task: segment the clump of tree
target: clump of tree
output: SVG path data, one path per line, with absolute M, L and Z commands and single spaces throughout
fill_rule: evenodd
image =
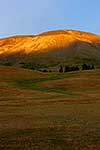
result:
M 82 66 L 82 70 L 88 70 L 95 69 L 94 65 L 83 64 Z
M 81 69 L 77 66 L 66 66 L 62 67 L 64 66 L 60 66 L 59 71 L 60 73 L 73 71 L 79 71 Z
M 81 69 L 77 66 L 65 66 L 65 68 L 64 72 L 77 71 L 79 71 Z

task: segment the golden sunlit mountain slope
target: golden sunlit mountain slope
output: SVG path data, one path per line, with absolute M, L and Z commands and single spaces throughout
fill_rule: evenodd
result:
M 73 64 L 78 64 L 86 62 L 90 63 L 94 63 L 95 65 L 100 66 L 100 36 L 95 35 L 90 33 L 72 30 L 58 30 L 56 31 L 51 31 L 42 33 L 37 35 L 17 36 L 16 36 L 0 39 L 0 62 L 4 62 L 8 61 L 9 62 L 13 62 L 13 64 L 16 64 L 24 62 L 30 62 L 40 64 L 55 64 L 57 65 L 62 63 Z

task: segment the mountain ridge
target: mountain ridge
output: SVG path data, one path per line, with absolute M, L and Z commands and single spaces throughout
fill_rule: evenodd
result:
M 4 38 L 0 39 L 0 60 L 3 61 L 7 59 L 7 61 L 10 61 L 15 58 L 16 62 L 27 61 L 33 61 L 33 63 L 37 59 L 39 63 L 53 63 L 51 62 L 53 59 L 53 62 L 57 63 L 58 60 L 60 64 L 61 63 L 67 62 L 66 63 L 71 60 L 76 58 L 76 60 L 88 59 L 92 61 L 91 62 L 95 60 L 96 63 L 99 67 L 100 55 L 100 36 L 97 35 L 92 33 L 75 30 L 53 30 L 55 31 L 50 31 L 41 33 L 36 35 L 20 35 Z M 50 58 L 50 62 L 49 60 Z

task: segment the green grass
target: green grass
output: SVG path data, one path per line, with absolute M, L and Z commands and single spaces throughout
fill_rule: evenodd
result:
M 20 79 L 14 81 L 14 84 L 19 87 L 29 89 L 34 89 L 47 92 L 53 92 L 71 95 L 71 91 L 64 89 L 66 88 L 55 87 L 49 88 L 51 87 L 44 87 L 40 84 L 43 82 L 48 81 L 59 80 L 67 78 L 75 77 L 77 75 L 74 73 L 51 73 L 49 74 L 47 73 L 45 78 L 45 73 L 43 74 L 44 78 L 34 78 L 30 80 L 22 80 L 22 78 L 20 82 Z
M 4 76 L 3 75 L 1 79 L 7 81 L 5 82 L 9 82 L 10 84 L 10 86 L 14 86 L 19 88 L 32 89 L 43 91 L 48 92 L 53 92 L 65 94 L 67 95 L 67 94 L 71 95 L 71 90 L 70 93 L 68 89 L 68 91 L 64 88 L 57 87 L 55 88 L 56 87 L 51 88 L 47 87 L 43 87 L 42 88 L 41 83 L 47 81 L 59 80 L 67 78 L 75 77 L 77 75 L 74 73 L 49 73 L 51 74 L 47 73 L 43 73 L 41 74 L 38 72 L 36 73 L 40 75 L 37 77 L 33 75 L 33 77 L 27 79 L 23 77 L 24 78 L 20 78 L 20 75 L 19 77 L 15 76 L 15 77 Z

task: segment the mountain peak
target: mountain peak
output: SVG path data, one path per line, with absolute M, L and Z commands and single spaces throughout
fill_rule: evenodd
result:
M 42 59 L 44 56 L 46 60 L 47 59 L 49 55 L 50 56 L 58 59 L 63 58 L 67 60 L 67 59 L 75 57 L 80 57 L 80 59 L 84 57 L 84 58 L 88 58 L 88 57 L 92 59 L 95 58 L 99 60 L 100 58 L 100 36 L 91 33 L 74 30 L 53 30 L 55 31 L 50 31 L 41 33 L 36 35 L 21 35 L 0 39 L 0 55 L 1 59 L 3 57 L 12 56 L 20 53 L 20 54 L 26 55 L 30 55 L 32 59 L 34 56 L 38 56 L 39 59 L 40 55 L 41 55 Z M 22 59 L 18 54 L 16 58 L 19 59 L 17 60 Z M 92 55 L 92 58 L 90 56 L 88 55 Z

